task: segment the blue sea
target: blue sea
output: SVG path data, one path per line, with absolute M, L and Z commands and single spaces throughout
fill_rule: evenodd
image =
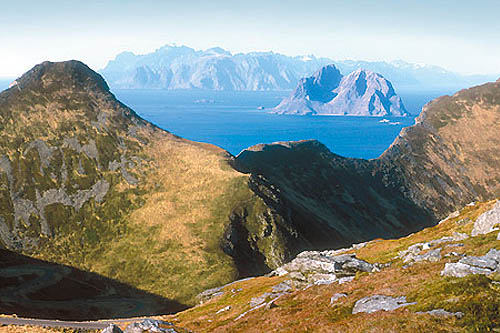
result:
M 425 103 L 436 97 L 451 92 L 399 92 L 408 111 L 414 115 L 407 117 L 389 118 L 369 117 L 317 116 L 311 117 L 269 114 L 269 109 L 277 105 L 290 92 L 223 92 L 144 90 L 114 90 L 116 97 L 137 112 L 140 116 L 162 128 L 175 134 L 191 140 L 212 143 L 236 155 L 242 150 L 259 143 L 269 143 L 279 141 L 314 139 L 321 141 L 333 152 L 342 156 L 368 159 L 377 157 L 386 150 L 398 135 L 402 128 L 411 125 Z

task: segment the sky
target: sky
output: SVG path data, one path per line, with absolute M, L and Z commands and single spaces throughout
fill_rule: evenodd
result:
M 167 44 L 186 45 L 200 50 L 218 46 L 233 52 L 271 51 L 293 56 L 312 54 L 337 60 L 347 59 L 364 60 L 404 60 L 408 62 L 437 65 L 462 74 L 500 74 L 500 1 L 496 0 L 411 0 L 327 0 L 253 0 L 249 1 L 195 0 L 110 0 L 106 1 L 88 0 L 18 0 L 14 1 L 0 0 L 0 77 L 17 77 L 35 65 L 46 60 L 55 61 L 79 59 L 95 70 L 101 69 L 121 51 L 130 51 L 140 54 L 151 52 Z

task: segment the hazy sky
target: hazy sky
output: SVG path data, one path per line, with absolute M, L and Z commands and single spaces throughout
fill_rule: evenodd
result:
M 411 62 L 433 64 L 461 73 L 500 73 L 500 0 L 379 0 L 375 1 L 361 0 L 329 1 L 313 0 L 251 0 L 247 1 L 189 0 L 110 0 L 106 1 L 42 0 L 2 0 L 0 15 L 0 76 L 18 76 L 36 64 L 46 60 L 54 61 L 72 59 L 82 60 L 95 70 L 100 69 L 118 53 L 127 50 L 137 53 L 151 52 L 165 44 L 175 43 L 203 49 L 220 46 L 233 52 L 272 51 L 292 55 L 312 54 L 337 59 L 387 60 L 401 59 Z

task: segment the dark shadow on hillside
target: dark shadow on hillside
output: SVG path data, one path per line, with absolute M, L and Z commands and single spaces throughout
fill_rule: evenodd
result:
M 51 263 L 21 255 L 8 250 L 0 249 L 0 314 L 16 314 L 23 317 L 46 319 L 75 320 L 93 320 L 109 318 L 120 318 L 144 316 L 172 313 L 187 309 L 186 305 L 138 289 L 123 283 L 89 272 L 63 265 Z
M 381 165 L 375 160 L 345 158 L 332 153 L 322 143 L 314 141 L 291 142 L 258 146 L 242 152 L 234 161 L 234 167 L 241 172 L 250 173 L 250 188 L 279 214 L 298 232 L 291 234 L 289 243 L 292 255 L 305 250 L 321 250 L 347 247 L 353 244 L 379 238 L 390 238 L 401 237 L 435 224 L 434 218 L 426 211 L 407 198 L 400 190 L 397 170 L 393 170 L 388 166 Z

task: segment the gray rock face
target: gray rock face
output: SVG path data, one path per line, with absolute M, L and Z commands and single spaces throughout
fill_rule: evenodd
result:
M 330 299 L 330 305 L 332 305 L 336 302 L 341 298 L 347 297 L 347 294 L 343 293 L 337 293 L 333 295 L 332 296 Z
M 131 324 L 125 329 L 124 333 L 136 333 L 151 332 L 170 333 L 174 333 L 177 331 L 173 328 L 166 328 L 160 326 L 173 326 L 171 323 L 159 320 L 151 319 L 145 319 L 139 322 L 135 322 Z
M 448 243 L 459 241 L 469 238 L 469 236 L 462 233 L 454 232 L 452 236 L 443 237 L 439 239 L 432 240 L 428 242 L 417 243 L 409 246 L 407 250 L 400 251 L 398 257 L 404 260 L 402 262 L 411 264 L 415 262 L 427 261 L 434 262 L 441 260 L 441 248 L 430 250 L 432 247 L 439 244 Z M 447 244 L 446 247 L 455 247 L 464 246 L 462 244 L 451 243 L 453 244 Z M 425 251 L 428 252 L 421 253 Z
M 404 263 L 417 262 L 425 261 L 434 262 L 441 260 L 441 248 L 437 248 L 429 251 L 423 254 L 417 254 L 411 253 L 411 252 L 404 257 L 403 260 Z
M 407 303 L 405 296 L 398 297 L 394 297 L 382 295 L 372 295 L 374 296 L 365 297 L 361 299 L 356 302 L 352 312 L 354 314 L 362 312 L 368 313 L 372 313 L 378 311 L 390 311 L 406 306 L 411 305 L 417 303 Z
M 467 256 L 461 259 L 456 263 L 446 263 L 444 268 L 441 272 L 441 275 L 446 276 L 460 277 L 464 277 L 471 274 L 482 274 L 486 275 L 490 274 L 494 272 L 500 272 L 500 251 L 494 249 L 490 249 L 488 253 L 483 256 L 475 257 L 477 256 Z
M 358 272 L 372 272 L 378 270 L 375 266 L 365 261 L 356 258 L 354 254 L 337 254 L 340 252 L 338 251 L 306 251 L 299 254 L 295 259 L 272 272 L 273 275 L 282 275 L 289 274 L 291 279 L 299 283 L 304 282 L 316 284 L 327 284 L 335 282 L 346 282 Z
M 495 230 L 498 230 L 497 225 L 500 224 L 500 201 L 497 201 L 493 208 L 479 216 L 475 222 L 471 234 L 472 236 L 476 236 L 482 234 L 486 234 Z
M 340 73 L 334 65 L 329 65 L 322 68 L 312 76 L 302 79 L 293 93 L 273 109 L 273 113 L 284 114 L 309 115 L 347 115 L 370 116 L 406 116 L 407 112 L 399 96 L 397 96 L 391 83 L 379 74 L 360 69 L 343 78 Z

